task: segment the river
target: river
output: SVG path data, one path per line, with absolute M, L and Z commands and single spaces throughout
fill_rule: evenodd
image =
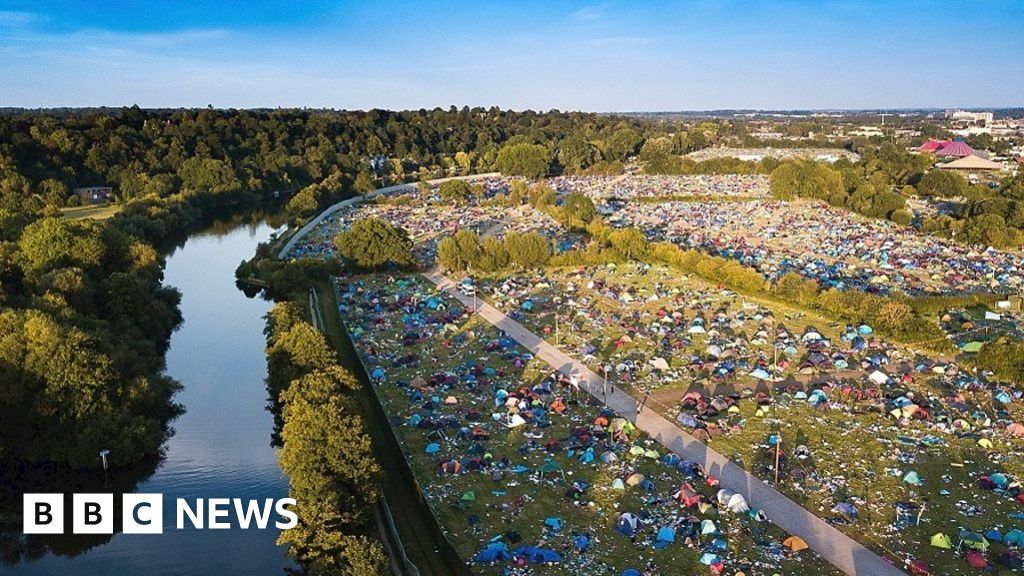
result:
M 167 356 L 167 373 L 185 386 L 175 399 L 186 407 L 186 412 L 172 423 L 177 433 L 168 441 L 166 457 L 151 476 L 138 484 L 134 493 L 164 493 L 164 533 L 160 535 L 120 535 L 71 557 L 49 553 L 41 558 L 10 566 L 0 565 L 0 573 L 22 575 L 169 576 L 203 574 L 234 575 L 280 575 L 291 564 L 275 542 L 278 532 L 272 525 L 267 529 L 175 530 L 174 502 L 176 498 L 280 498 L 287 494 L 287 480 L 278 467 L 276 451 L 270 446 L 273 418 L 266 409 L 264 316 L 272 304 L 260 298 L 249 299 L 235 285 L 233 273 L 239 262 L 252 256 L 258 243 L 267 240 L 275 229 L 264 223 L 240 225 L 225 233 L 204 232 L 192 236 L 167 258 L 165 282 L 181 290 L 184 322 L 173 336 Z

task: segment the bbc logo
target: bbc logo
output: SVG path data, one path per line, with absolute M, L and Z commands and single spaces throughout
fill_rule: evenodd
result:
M 190 525 L 192 529 L 229 529 L 236 526 L 240 529 L 267 529 L 271 524 L 279 530 L 290 530 L 298 524 L 298 516 L 294 508 L 297 504 L 294 498 L 265 499 L 215 498 L 198 498 L 191 501 L 178 497 L 173 507 L 174 527 L 180 531 Z M 71 527 L 74 534 L 113 534 L 115 527 L 114 494 L 83 493 L 72 495 Z M 163 534 L 163 494 L 124 493 L 121 500 L 121 531 L 126 534 Z M 23 534 L 63 534 L 65 529 L 64 494 L 27 493 L 23 497 Z M 230 520 L 234 512 L 234 523 Z
M 72 494 L 72 534 L 114 534 L 114 494 L 87 493 L 81 494 Z M 64 534 L 64 494 L 27 494 L 23 495 L 23 534 Z M 161 494 L 122 494 L 122 532 L 126 534 L 160 534 L 163 530 L 163 498 Z

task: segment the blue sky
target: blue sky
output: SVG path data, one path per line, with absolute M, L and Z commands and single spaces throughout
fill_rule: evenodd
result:
M 519 0 L 500 2 L 321 1 L 218 0 L 196 1 L 61 0 L 55 1 L 0 0 L 0 106 L 68 106 L 103 105 L 253 107 L 414 108 L 468 104 L 516 108 L 610 111 L 763 108 L 971 107 L 1024 105 L 1024 0 L 810 0 L 806 1 L 708 0 L 573 2 Z

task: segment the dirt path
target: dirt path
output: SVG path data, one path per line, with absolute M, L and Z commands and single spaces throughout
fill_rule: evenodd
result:
M 650 409 L 637 413 L 638 401 L 620 389 L 606 395 L 603 378 L 489 304 L 477 298 L 468 297 L 457 290 L 455 282 L 435 269 L 423 273 L 426 278 L 471 309 L 475 308 L 479 315 L 561 373 L 577 377 L 583 389 L 623 417 L 627 418 L 661 444 L 684 459 L 700 463 L 708 473 L 720 479 L 721 485 L 745 496 L 751 506 L 763 510 L 770 520 L 788 533 L 800 536 L 814 550 L 841 571 L 850 575 L 888 576 L 905 575 L 902 571 L 812 513 L 783 495 L 725 457 L 682 430 L 676 424 Z

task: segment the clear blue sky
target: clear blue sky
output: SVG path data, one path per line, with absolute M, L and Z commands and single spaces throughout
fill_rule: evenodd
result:
M 162 0 L 1 0 L 0 5 L 0 106 L 65 106 L 104 105 L 254 107 L 290 106 L 401 109 L 468 104 L 516 108 L 608 111 L 755 108 L 977 107 L 1024 105 L 1024 0 L 811 0 L 803 1 L 709 0 L 574 2 L 540 1 L 380 1 Z

